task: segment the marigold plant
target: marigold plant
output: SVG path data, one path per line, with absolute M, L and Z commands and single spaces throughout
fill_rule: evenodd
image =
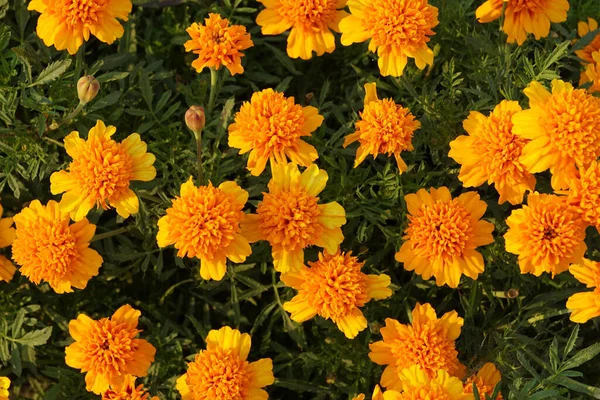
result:
M 473 385 L 475 385 L 479 394 L 480 398 L 487 398 L 486 396 L 491 397 L 494 393 L 494 391 L 501 379 L 501 374 L 493 363 L 485 363 L 478 372 L 467 379 L 464 384 L 464 393 L 473 393 Z M 502 394 L 498 394 L 494 400 L 503 400 Z
M 11 245 L 16 237 L 16 231 L 13 226 L 13 218 L 0 218 L 0 248 L 4 248 Z M 4 256 L 0 255 L 0 281 L 4 281 L 8 282 L 11 281 L 16 271 L 15 266 Z M 3 208 L 0 204 L 0 217 L 3 213 Z
M 593 53 L 600 51 L 600 32 L 594 36 L 594 37 L 590 43 L 583 47 L 583 49 L 575 50 L 575 54 L 581 59 L 583 64 L 591 63 L 595 62 L 592 56 Z M 598 29 L 598 22 L 593 18 L 588 18 L 587 22 L 583 21 L 578 22 L 577 29 L 579 37 L 583 37 L 589 33 Z
M 473 394 L 464 393 L 462 383 L 457 377 L 451 376 L 446 370 L 439 370 L 431 376 L 431 374 L 426 373 L 422 368 L 417 365 L 412 366 L 399 372 L 399 378 L 403 383 L 403 392 L 393 400 L 424 400 L 428 399 L 451 400 L 474 400 Z
M 587 288 L 593 288 L 593 291 L 577 293 L 569 297 L 566 305 L 567 309 L 571 310 L 570 320 L 576 323 L 585 323 L 591 319 L 600 316 L 600 262 L 595 262 L 584 258 L 583 263 L 574 264 L 569 266 L 569 272 L 580 282 L 586 285 Z
M 150 395 L 142 384 L 136 385 L 135 383 L 136 377 L 130 375 L 126 375 L 122 382 L 114 386 L 102 393 L 102 400 L 160 400 L 158 396 L 150 397 Z

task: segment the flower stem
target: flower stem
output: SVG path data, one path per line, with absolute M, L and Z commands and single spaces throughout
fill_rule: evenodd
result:
M 200 185 L 204 185 L 204 178 L 202 158 L 202 133 L 201 131 L 197 133 L 194 133 L 196 141 L 197 159 L 197 178 L 199 182 Z
M 56 128 L 66 125 L 82 111 L 85 105 L 86 104 L 84 104 L 80 102 L 76 108 L 66 117 L 59 124 Z
M 211 114 L 215 104 L 218 80 L 218 71 L 214 68 L 210 68 L 211 77 L 210 98 L 209 96 L 208 112 L 210 116 Z
M 128 231 L 130 229 L 127 227 L 123 227 L 118 229 L 104 233 L 100 234 L 97 234 L 92 238 L 90 242 L 93 242 L 119 235 Z

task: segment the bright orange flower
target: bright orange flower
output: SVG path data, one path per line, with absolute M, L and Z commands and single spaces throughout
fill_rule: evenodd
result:
M 477 8 L 476 13 L 476 17 L 479 23 L 488 23 L 500 18 L 502 15 L 502 10 L 504 3 L 508 3 L 509 0 L 487 0 Z
M 0 400 L 9 400 L 8 398 L 9 394 L 8 390 L 11 382 L 9 378 L 5 377 L 0 377 Z
M 589 93 L 600 92 L 600 50 L 592 54 L 593 61 L 587 65 L 585 71 L 581 72 L 579 86 L 583 85 L 591 81 L 591 86 L 587 89 Z
M 408 57 L 415 59 L 416 66 L 420 69 L 424 69 L 426 65 L 433 65 L 434 52 L 427 46 L 431 36 L 435 34 L 432 29 L 439 24 L 437 8 L 429 4 L 427 0 L 347 0 L 351 15 L 343 19 L 340 23 L 342 34 L 341 43 L 346 46 L 370 39 L 369 51 L 378 53 L 379 58 L 378 63 L 381 75 L 401 76 L 408 61 Z
M 383 340 L 370 344 L 369 358 L 378 365 L 387 365 L 381 378 L 381 385 L 391 390 L 401 390 L 405 383 L 399 375 L 402 371 L 413 366 L 419 366 L 430 379 L 435 379 L 438 370 L 447 371 L 452 376 L 462 378 L 465 373 L 465 368 L 458 360 L 458 353 L 455 347 L 455 340 L 459 337 L 464 321 L 455 311 L 449 312 L 438 319 L 435 311 L 430 304 L 420 305 L 418 302 L 412 313 L 413 320 L 411 325 L 400 324 L 397 320 L 387 318 L 385 327 L 381 329 Z
M 199 352 L 196 356 L 194 361 L 188 364 L 187 372 L 177 380 L 177 389 L 184 400 L 268 400 L 268 395 L 264 387 L 273 384 L 274 378 L 272 370 L 273 364 L 271 358 L 264 358 L 251 363 L 247 361 L 251 345 L 251 337 L 247 334 L 242 334 L 237 330 L 226 327 L 216 330 L 211 330 L 206 339 L 207 349 Z
M 416 194 L 406 194 L 405 200 L 409 214 L 409 225 L 405 231 L 404 242 L 396 255 L 396 260 L 403 263 L 406 270 L 414 271 L 425 279 L 435 277 L 437 286 L 447 285 L 453 288 L 457 287 L 463 274 L 475 280 L 484 270 L 484 259 L 476 248 L 493 242 L 494 225 L 489 222 L 480 220 L 487 208 L 487 204 L 474 192 L 463 193 L 457 199 L 452 199 L 450 192 L 445 186 L 438 189 L 432 188 L 429 193 L 424 189 L 420 189 Z
M 582 263 L 569 266 L 569 271 L 577 280 L 586 285 L 587 288 L 592 288 L 595 290 L 585 292 L 577 293 L 569 297 L 566 305 L 567 309 L 571 310 L 570 320 L 576 323 L 584 323 L 593 318 L 600 316 L 600 263 L 592 261 L 584 258 Z
M 223 65 L 230 71 L 231 75 L 240 74 L 245 72 L 240 59 L 245 55 L 241 51 L 248 49 L 254 45 L 252 40 L 245 27 L 240 25 L 230 25 L 228 18 L 223 18 L 217 14 L 210 13 L 209 18 L 205 19 L 205 26 L 194 22 L 186 31 L 192 37 L 184 44 L 186 52 L 192 52 L 199 56 L 192 64 L 199 74 L 206 67 L 219 70 Z
M 600 209 L 597 204 L 600 198 L 600 161 L 593 161 L 587 168 L 583 168 L 579 170 L 576 178 L 569 180 L 569 191 L 559 192 L 567 195 L 567 201 L 568 205 L 578 212 L 585 223 L 596 227 L 600 232 Z
M 318 158 L 317 150 L 311 145 L 300 139 L 305 136 L 309 137 L 322 123 L 324 119 L 315 107 L 309 106 L 303 107 L 295 103 L 293 97 L 285 97 L 283 93 L 276 92 L 272 89 L 266 89 L 252 95 L 250 102 L 245 102 L 235 117 L 235 122 L 229 126 L 229 146 L 240 149 L 240 154 L 250 153 L 247 167 L 253 176 L 258 176 L 263 172 L 268 161 L 280 163 L 286 163 L 288 159 L 302 166 L 308 166 Z
M 499 204 L 509 201 L 512 205 L 522 203 L 525 192 L 534 190 L 536 181 L 519 160 L 523 148 L 529 141 L 515 135 L 513 131 L 512 116 L 522 110 L 517 101 L 503 100 L 487 117 L 476 111 L 471 112 L 462 125 L 469 135 L 460 136 L 450 143 L 451 150 L 448 155 L 461 165 L 459 179 L 465 187 L 474 187 L 481 186 L 485 181 L 489 184 L 495 184 L 496 189 L 500 195 Z
M 224 182 L 216 188 L 211 185 L 195 187 L 191 177 L 181 186 L 180 195 L 172 203 L 172 207 L 166 210 L 166 215 L 159 220 L 157 239 L 159 247 L 165 247 L 174 244 L 179 257 L 197 257 L 201 261 L 200 274 L 203 279 L 221 280 L 225 274 L 227 269 L 226 263 L 227 259 L 237 263 L 243 262 L 251 253 L 251 248 L 246 238 L 242 236 L 239 224 L 244 216 L 243 210 L 248 198 L 248 193 L 232 181 Z
M 128 375 L 139 377 L 145 376 L 154 358 L 156 350 L 147 340 L 135 338 L 142 331 L 137 328 L 141 312 L 134 309 L 129 305 L 124 305 L 117 310 L 110 319 L 105 318 L 95 321 L 83 314 L 80 315 L 69 323 L 69 333 L 76 342 L 66 347 L 66 364 L 73 368 L 80 369 L 85 374 L 86 390 L 98 394 L 105 392 L 111 387 L 116 388 L 122 387 L 130 379 Z
M 476 373 L 478 374 L 472 376 L 467 379 L 464 385 L 464 393 L 473 393 L 473 384 L 476 385 L 480 398 L 488 398 L 485 396 L 492 396 L 497 385 L 501 379 L 501 375 L 493 363 L 487 363 Z M 495 400 L 503 400 L 502 394 L 498 394 Z
M 12 227 L 13 223 L 13 218 L 0 218 L 0 248 L 4 248 L 10 246 L 13 242 L 16 236 L 16 230 Z M 0 255 L 0 281 L 4 281 L 8 282 L 11 281 L 16 271 L 16 269 L 12 263 L 5 257 Z M 3 213 L 3 208 L 0 204 L 0 217 Z
M 59 194 L 65 192 L 60 203 L 61 208 L 69 212 L 74 221 L 81 221 L 95 205 L 104 209 L 115 208 L 118 214 L 124 218 L 137 213 L 139 209 L 139 201 L 136 195 L 129 187 L 132 180 L 151 181 L 157 175 L 153 164 L 155 160 L 155 155 L 146 152 L 147 147 L 137 133 L 132 134 L 120 143 L 114 141 L 111 137 L 117 130 L 114 126 L 106 126 L 102 121 L 98 120 L 96 126 L 89 131 L 87 140 L 80 138 L 79 132 L 75 131 L 68 135 L 64 140 L 66 151 L 73 159 L 66 171 L 55 172 L 50 176 L 52 194 Z
M 598 33 L 589 44 L 584 47 L 583 49 L 574 51 L 576 55 L 583 60 L 583 64 L 591 63 L 595 62 L 592 56 L 592 53 L 600 51 L 600 33 Z M 598 29 L 598 22 L 592 18 L 588 18 L 588 22 L 580 21 L 578 24 L 578 34 L 580 38 L 586 35 L 590 32 Z
M 70 54 L 75 54 L 84 41 L 88 41 L 91 35 L 96 36 L 100 41 L 110 44 L 124 35 L 124 29 L 118 19 L 127 21 L 132 9 L 131 0 L 33 0 L 29 4 L 28 9 L 40 12 L 36 30 L 38 35 L 44 42 L 46 46 L 55 46 L 57 50 L 67 49 Z
M 360 309 L 372 299 L 385 299 L 393 294 L 389 286 L 391 282 L 389 275 L 367 275 L 361 272 L 364 262 L 359 262 L 357 257 L 352 256 L 351 252 L 345 253 L 339 251 L 332 255 L 320 253 L 316 262 L 309 262 L 310 269 L 304 266 L 298 271 L 282 274 L 281 279 L 285 284 L 297 290 L 298 294 L 290 301 L 283 305 L 284 309 L 290 313 L 293 320 L 300 323 L 309 320 L 317 314 L 326 319 L 331 319 L 350 340 L 367 327 L 367 321 Z
M 273 176 L 269 184 L 269 193 L 263 193 L 263 201 L 257 206 L 257 214 L 247 214 L 241 225 L 244 236 L 252 243 L 261 240 L 266 240 L 271 244 L 275 270 L 283 273 L 298 270 L 304 265 L 304 249 L 313 245 L 325 248 L 326 253 L 335 254 L 344 237 L 340 226 L 346 223 L 345 211 L 341 205 L 336 202 L 318 204 L 318 195 L 325 187 L 328 177 L 327 173 L 313 164 L 300 174 L 297 164 L 288 164 L 274 164 L 273 169 Z
M 42 280 L 47 281 L 53 290 L 59 294 L 73 292 L 73 288 L 84 289 L 91 278 L 97 275 L 103 260 L 97 252 L 88 246 L 95 233 L 96 227 L 85 219 L 70 225 L 69 213 L 60 208 L 58 203 L 52 200 L 44 207 L 38 200 L 33 200 L 31 204 L 14 217 L 16 228 L 16 238 L 12 245 L 13 260 L 21 266 L 20 272 L 38 286 Z
M 402 398 L 399 392 L 391 390 L 389 390 L 384 393 L 378 385 L 376 385 L 372 396 L 371 400 L 398 400 Z M 360 394 L 351 400 L 365 400 L 365 394 Z
M 514 210 L 506 221 L 509 227 L 505 235 L 506 251 L 518 255 L 521 274 L 529 273 L 539 276 L 544 272 L 552 273 L 552 277 L 567 270 L 570 264 L 581 262 L 587 247 L 584 241 L 585 237 L 585 226 L 579 216 L 567 206 L 566 201 L 561 197 L 533 192 L 528 197 L 528 204 L 521 209 Z
M 127 375 L 120 384 L 114 386 L 102 393 L 102 400 L 161 400 L 156 396 L 151 398 L 142 384 L 136 386 L 135 383 L 136 378 L 131 375 Z
M 355 169 L 370 153 L 375 158 L 378 154 L 394 155 L 401 174 L 407 170 L 407 166 L 401 157 L 401 151 L 413 151 L 412 138 L 414 131 L 420 128 L 421 124 L 413 116 L 408 109 L 394 103 L 392 99 L 378 100 L 375 83 L 367 83 L 365 87 L 364 109 L 360 114 L 361 119 L 355 123 L 356 131 L 346 137 L 343 146 L 345 147 L 358 140 L 360 145 L 357 151 L 356 158 L 354 165 Z
M 452 376 L 446 371 L 441 369 L 432 374 L 428 373 L 417 365 L 413 365 L 399 373 L 399 378 L 403 383 L 403 390 L 401 394 L 393 399 L 396 400 L 474 400 L 472 394 L 463 393 L 463 386 L 461 381 L 456 377 Z

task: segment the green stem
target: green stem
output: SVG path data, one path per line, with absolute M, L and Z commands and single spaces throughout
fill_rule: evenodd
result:
M 85 104 L 79 103 L 77 107 L 66 117 L 60 122 L 56 128 L 57 129 L 58 127 L 66 125 L 82 111 L 85 106 Z
M 216 98 L 218 82 L 218 71 L 214 68 L 210 68 L 211 78 L 211 84 L 209 101 L 208 110 L 208 114 L 212 116 L 212 111 L 214 107 Z
M 43 139 L 60 147 L 64 148 L 64 144 L 56 140 L 46 136 L 44 136 Z
M 196 141 L 197 159 L 197 177 L 200 185 L 204 185 L 204 178 L 202 158 L 202 133 L 201 131 L 197 133 L 194 133 Z
M 119 234 L 127 232 L 130 228 L 124 227 L 115 230 L 100 234 L 95 235 L 91 240 L 90 242 L 93 242 L 119 235 Z
M 194 282 L 194 279 L 188 279 L 179 282 L 173 285 L 164 293 L 159 302 L 159 304 L 163 304 L 166 298 L 167 297 L 178 287 L 191 282 Z

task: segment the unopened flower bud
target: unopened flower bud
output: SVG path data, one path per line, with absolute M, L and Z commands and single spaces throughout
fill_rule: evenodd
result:
M 185 121 L 188 128 L 197 136 L 201 133 L 205 125 L 206 120 L 205 113 L 203 107 L 199 106 L 191 106 L 187 111 L 185 115 Z
M 77 90 L 79 99 L 81 104 L 86 104 L 92 101 L 97 95 L 100 89 L 100 84 L 96 78 L 91 75 L 87 75 L 80 78 L 77 84 Z

